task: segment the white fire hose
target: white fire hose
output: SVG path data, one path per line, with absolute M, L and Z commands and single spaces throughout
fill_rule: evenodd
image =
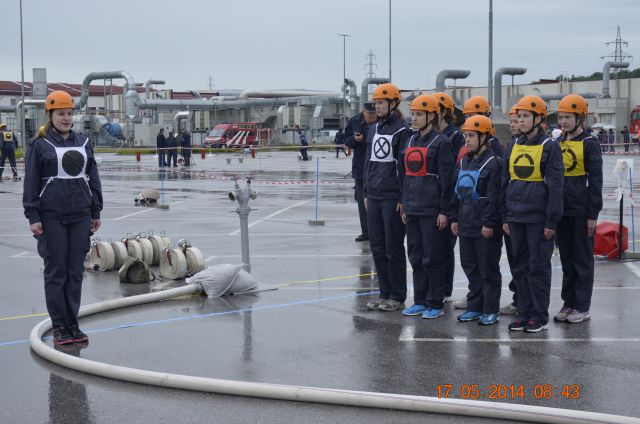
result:
M 52 328 L 50 318 L 35 325 L 30 334 L 30 346 L 40 356 L 58 365 L 78 371 L 107 378 L 134 383 L 177 389 L 231 395 L 360 407 L 377 408 L 406 411 L 448 414 L 540 423 L 640 423 L 639 418 L 565 409 L 496 402 L 454 399 L 443 399 L 432 397 L 321 388 L 240 381 L 209 378 L 157 372 L 108 364 L 73 356 L 57 351 L 42 341 L 42 336 Z M 83 317 L 108 311 L 172 298 L 192 294 L 202 293 L 205 289 L 199 284 L 191 284 L 186 286 L 159 292 L 110 300 L 82 307 L 79 316 Z

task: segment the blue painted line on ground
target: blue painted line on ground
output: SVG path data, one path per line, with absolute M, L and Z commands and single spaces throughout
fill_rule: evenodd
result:
M 228 311 L 217 312 L 179 317 L 164 319 L 160 320 L 146 321 L 134 323 L 127 323 L 116 326 L 105 328 L 84 331 L 88 334 L 94 334 L 112 331 L 121 329 L 161 324 L 216 316 L 220 316 L 271 309 L 276 309 L 294 306 L 304 305 L 364 296 L 379 294 L 379 291 L 371 291 L 364 293 L 355 293 L 347 295 L 312 299 L 294 302 L 279 304 L 267 305 Z M 22 344 L 30 342 L 27 338 L 26 340 L 17 340 L 0 343 L 0 347 Z M 52 337 L 46 337 L 42 340 L 48 340 Z

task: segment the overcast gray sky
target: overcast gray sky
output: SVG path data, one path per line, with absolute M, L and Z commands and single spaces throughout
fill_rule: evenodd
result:
M 337 33 L 352 34 L 347 40 L 347 77 L 355 79 L 358 86 L 367 73 L 364 66 L 369 49 L 376 55 L 376 76 L 388 75 L 388 0 L 233 0 L 102 0 L 23 0 L 24 52 L 25 80 L 32 81 L 32 67 L 47 67 L 48 82 L 80 83 L 88 72 L 126 69 L 141 83 L 150 78 L 166 80 L 167 86 L 179 90 L 207 88 L 207 77 L 212 74 L 215 88 L 261 89 L 296 88 L 339 90 L 342 79 L 342 39 Z M 631 44 L 625 49 L 635 58 L 630 67 L 640 67 L 640 0 L 494 0 L 494 70 L 502 66 L 519 66 L 529 68 L 526 76 L 516 78 L 516 82 L 528 82 L 541 78 L 553 78 L 560 74 L 589 74 L 602 69 L 602 56 L 612 52 L 614 47 L 603 44 L 615 38 L 617 25 L 621 27 L 622 37 Z M 470 78 L 457 84 L 487 85 L 488 0 L 392 0 L 392 81 L 404 89 L 433 88 L 436 74 L 444 68 L 471 69 Z M 0 65 L 0 80 L 20 80 L 19 0 L 2 0 L 0 35 L 3 53 Z

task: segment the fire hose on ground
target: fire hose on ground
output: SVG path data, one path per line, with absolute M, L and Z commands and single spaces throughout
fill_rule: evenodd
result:
M 448 414 L 541 423 L 639 423 L 640 419 L 636 418 L 591 412 L 508 403 L 453 399 L 444 399 L 432 397 L 299 386 L 218 379 L 167 373 L 131 368 L 94 361 L 70 355 L 57 351 L 43 342 L 42 336 L 53 328 L 49 318 L 35 325 L 30 334 L 30 347 L 41 357 L 53 363 L 74 370 L 102 377 L 134 383 L 183 390 L 189 390 L 211 393 L 282 400 L 407 411 Z M 82 307 L 79 316 L 84 317 L 118 309 L 170 299 L 176 297 L 206 292 L 207 288 L 202 284 L 199 283 L 159 292 L 110 300 Z

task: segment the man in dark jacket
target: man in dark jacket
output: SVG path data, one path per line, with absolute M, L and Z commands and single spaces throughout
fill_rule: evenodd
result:
M 166 137 L 165 138 L 164 132 L 164 128 L 161 128 L 157 136 L 157 140 L 156 144 L 157 150 L 158 155 L 159 167 L 162 167 L 167 166 L 165 158 Z
M 336 159 L 337 157 L 338 159 L 340 150 L 345 154 L 345 157 L 349 156 L 348 155 L 344 147 L 344 134 L 342 129 L 339 129 L 338 132 L 335 137 L 334 141 L 336 152 Z
M 18 178 L 15 155 L 15 150 L 17 147 L 18 143 L 17 139 L 12 131 L 7 131 L 5 124 L 0 124 L 0 140 L 1 146 L 0 169 L 0 181 L 2 181 L 2 176 L 6 160 L 8 157 L 14 180 Z
M 190 166 L 191 148 L 191 138 L 189 133 L 185 128 L 182 134 L 181 143 L 180 143 L 182 150 L 182 155 L 184 159 L 184 166 Z
M 627 126 L 624 126 L 623 130 L 621 130 L 620 134 L 622 135 L 624 147 L 625 154 L 629 154 L 630 140 L 630 134 Z
M 373 102 L 366 102 L 362 113 L 350 119 L 345 129 L 345 133 L 344 144 L 353 151 L 352 164 L 352 177 L 355 182 L 355 198 L 358 203 L 358 209 L 361 228 L 361 234 L 355 239 L 357 242 L 368 241 L 369 237 L 367 221 L 367 212 L 364 204 L 363 187 L 363 180 L 366 151 L 367 146 L 366 141 L 367 135 L 370 125 L 376 122 L 377 118 L 375 110 L 375 106 Z
M 177 149 L 178 145 L 176 137 L 174 135 L 173 131 L 169 131 L 169 136 L 166 140 L 166 146 L 168 149 L 168 161 L 167 166 L 171 166 L 171 162 L 173 159 L 173 167 L 177 167 Z

